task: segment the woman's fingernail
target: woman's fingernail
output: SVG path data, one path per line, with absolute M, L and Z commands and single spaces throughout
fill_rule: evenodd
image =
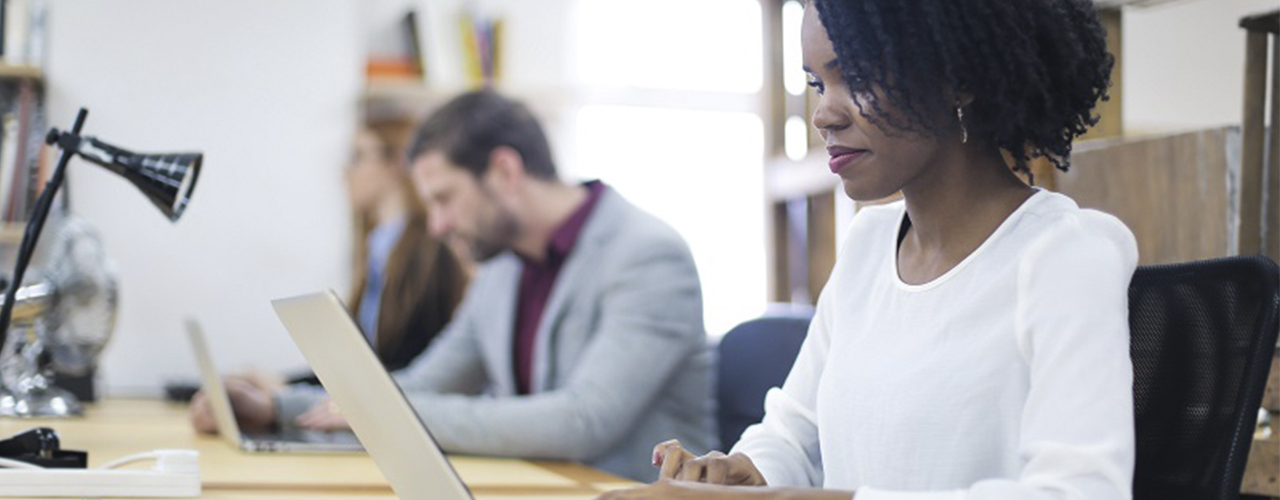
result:
M 652 462 L 653 466 L 657 467 L 661 466 L 662 459 L 662 455 L 658 451 L 654 451 L 652 458 Z

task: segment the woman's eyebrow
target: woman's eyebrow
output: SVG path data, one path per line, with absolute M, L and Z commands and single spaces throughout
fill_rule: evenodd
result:
M 829 70 L 838 67 L 839 63 L 838 59 L 832 59 L 823 65 L 824 68 Z M 803 65 L 802 70 L 806 73 L 813 73 L 812 69 L 807 65 Z

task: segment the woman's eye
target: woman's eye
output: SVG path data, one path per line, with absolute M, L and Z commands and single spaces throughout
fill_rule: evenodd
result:
M 817 94 L 822 95 L 825 89 L 824 84 L 820 81 L 816 80 L 809 80 L 807 83 L 808 86 L 814 88 Z

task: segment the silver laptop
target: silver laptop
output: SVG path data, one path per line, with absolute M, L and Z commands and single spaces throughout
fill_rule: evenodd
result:
M 293 427 L 274 432 L 254 433 L 241 432 L 234 415 L 230 399 L 214 362 L 202 328 L 193 318 L 187 318 L 186 326 L 198 362 L 204 392 L 211 408 L 221 436 L 231 445 L 250 452 L 327 453 L 357 453 L 364 450 L 354 433 L 344 431 L 336 432 L 311 431 Z
M 380 362 L 364 336 L 334 292 L 329 291 L 271 301 L 276 313 L 348 422 L 400 499 L 472 500 L 472 496 L 401 391 Z

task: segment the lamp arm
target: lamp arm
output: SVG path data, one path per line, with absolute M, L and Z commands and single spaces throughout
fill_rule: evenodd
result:
M 0 350 L 2 350 L 7 338 L 17 291 L 20 287 L 26 270 L 34 253 L 35 248 L 50 210 L 54 196 L 64 181 L 65 171 L 70 159 L 76 154 L 76 149 L 66 140 L 77 140 L 87 117 L 87 109 L 80 108 L 71 131 L 57 136 L 53 130 L 49 138 L 50 142 L 56 139 L 61 149 L 61 155 L 53 173 L 37 200 L 30 218 L 25 228 L 13 274 L 5 291 L 4 302 L 0 307 Z

